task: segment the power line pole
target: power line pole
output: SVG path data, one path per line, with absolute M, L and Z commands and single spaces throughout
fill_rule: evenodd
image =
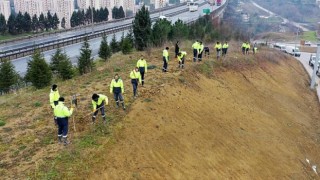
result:
M 91 0 L 91 21 L 92 31 L 92 35 L 94 32 L 94 28 L 93 15 L 93 0 Z
M 320 42 L 318 42 L 317 46 L 317 50 L 316 59 L 314 63 L 312 78 L 311 84 L 310 88 L 313 89 L 315 89 L 316 80 L 315 80 L 316 78 L 319 64 L 318 60 L 319 62 L 320 52 Z

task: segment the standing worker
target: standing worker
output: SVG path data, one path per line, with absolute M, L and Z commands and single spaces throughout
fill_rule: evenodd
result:
M 144 86 L 144 76 L 146 72 L 147 74 L 147 63 L 145 59 L 144 59 L 142 55 L 141 58 L 138 60 L 137 65 L 138 69 L 139 67 L 139 71 L 141 75 L 142 81 L 142 86 Z
M 169 57 L 169 51 L 168 53 L 169 47 L 166 47 L 163 51 L 163 63 L 164 61 L 163 68 L 163 72 L 167 72 Z
M 135 69 L 131 71 L 130 76 L 131 81 L 133 88 L 133 94 L 135 99 L 137 97 L 137 93 L 138 83 L 142 84 L 141 83 L 141 77 L 140 72 L 139 72 L 137 67 L 135 67 Z
M 99 110 L 100 109 L 104 124 L 106 124 L 105 106 L 106 105 L 108 105 L 108 97 L 104 95 L 100 94 L 96 94 L 96 93 L 92 95 L 93 114 L 92 119 L 92 123 L 95 124 L 95 120 Z
M 57 87 L 59 87 L 55 84 L 53 84 L 49 95 L 49 101 L 52 108 L 53 110 L 57 104 L 58 106 L 58 101 L 60 97 L 59 92 Z M 57 121 L 55 115 L 54 118 L 55 125 L 57 125 Z
M 122 106 L 124 111 L 126 109 L 124 104 L 124 100 L 122 94 L 124 93 L 124 89 L 123 82 L 121 78 L 120 79 L 118 74 L 115 74 L 114 79 L 112 79 L 110 86 L 110 93 L 113 93 L 114 94 L 114 98 L 116 102 L 116 107 L 119 108 L 119 99 Z
M 227 52 L 229 46 L 227 41 L 226 40 L 222 47 L 222 56 L 224 56 L 228 53 Z
M 217 61 L 220 57 L 222 47 L 221 43 L 218 41 L 215 46 L 215 47 L 217 54 Z
M 253 47 L 252 51 L 253 49 L 253 54 L 256 54 L 258 48 L 257 47 L 257 43 L 254 43 Z
M 184 68 L 185 57 L 187 53 L 185 52 L 187 51 L 183 51 L 179 52 L 177 57 L 179 62 L 179 68 L 183 68 L 182 69 Z
M 246 48 L 247 44 L 246 46 L 246 42 L 243 42 L 241 47 L 243 55 L 245 54 Z
M 72 106 L 69 112 L 69 110 L 64 104 L 64 100 L 66 100 L 62 97 L 60 97 L 58 101 L 58 105 L 54 108 L 54 113 L 57 118 L 58 132 L 58 139 L 59 143 L 64 143 L 64 145 L 70 144 L 69 143 L 69 141 L 67 141 L 68 129 L 68 118 L 72 115 L 73 111 L 73 110 Z
M 200 42 L 198 46 L 199 50 L 198 48 L 198 60 L 199 62 L 202 61 L 202 56 L 204 48 L 204 46 L 202 42 Z
M 248 41 L 246 44 L 246 54 L 249 54 L 250 47 L 250 43 Z
M 199 42 L 197 41 L 195 41 L 192 46 L 193 50 L 193 61 L 196 62 L 197 60 L 198 55 L 199 51 Z
M 175 58 L 177 58 L 177 56 L 180 51 L 179 45 L 179 41 L 177 41 L 175 45 Z

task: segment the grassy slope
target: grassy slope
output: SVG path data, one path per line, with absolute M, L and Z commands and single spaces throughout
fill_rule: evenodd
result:
M 0 117 L 8 122 L 0 131 L 1 139 L 0 149 L 1 163 L 1 173 L 4 177 L 17 178 L 27 176 L 35 178 L 68 178 L 77 179 L 89 177 L 95 179 L 103 177 L 112 179 L 117 178 L 131 179 L 171 178 L 230 177 L 254 178 L 271 177 L 299 177 L 314 176 L 307 166 L 300 162 L 306 157 L 319 164 L 320 159 L 315 150 L 319 145 L 315 141 L 318 124 L 313 120 L 320 115 L 314 111 L 318 106 L 316 95 L 308 90 L 308 78 L 300 64 L 283 55 L 262 50 L 255 58 L 244 58 L 234 50 L 223 64 L 206 60 L 204 63 L 190 66 L 183 72 L 175 70 L 176 62 L 170 62 L 171 73 L 161 74 L 161 49 L 151 51 L 147 61 L 159 67 L 147 73 L 147 86 L 140 89 L 140 96 L 135 102 L 131 97 L 131 86 L 127 77 L 140 53 L 135 53 L 129 56 L 115 55 L 110 63 L 98 65 L 98 71 L 69 81 L 59 83 L 62 96 L 69 97 L 74 92 L 80 93 L 80 107 L 75 114 L 77 132 L 73 132 L 72 125 L 70 135 L 73 142 L 67 149 L 55 143 L 56 133 L 48 103 L 48 90 L 21 92 L 19 97 L 13 95 L 0 97 Z M 112 107 L 108 111 L 110 126 L 89 126 L 90 117 L 84 117 L 90 110 L 90 97 L 94 91 L 108 95 L 109 83 L 114 72 L 119 72 L 125 81 L 126 101 L 129 106 L 128 114 Z M 274 57 L 279 57 L 283 62 L 276 61 Z M 185 47 L 191 47 L 189 42 Z

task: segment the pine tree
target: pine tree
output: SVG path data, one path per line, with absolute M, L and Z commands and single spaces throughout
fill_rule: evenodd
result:
M 14 85 L 18 83 L 19 76 L 17 72 L 15 71 L 14 67 L 11 62 L 12 61 L 7 60 L 3 60 L 0 65 L 0 91 L 6 93 L 8 93 L 13 84 Z
M 105 61 L 107 61 L 109 57 L 110 58 L 112 54 L 112 53 L 107 41 L 107 36 L 105 35 L 103 35 L 102 40 L 100 46 L 99 53 L 99 57 L 103 59 Z
M 39 22 L 38 20 L 39 24 L 39 28 L 41 29 L 42 32 L 45 28 L 46 26 L 46 20 L 43 13 L 41 13 L 39 17 Z
M 134 37 L 132 29 L 129 29 L 129 31 L 126 36 L 126 37 L 132 45 L 133 48 L 134 46 Z
M 53 29 L 56 29 L 54 30 L 58 29 L 58 26 L 60 22 L 58 17 L 56 13 L 55 13 L 52 20 L 53 22 Z
M 71 62 L 70 59 L 64 51 L 64 54 L 60 48 L 58 48 L 55 53 L 51 58 L 50 67 L 53 72 L 59 76 L 57 77 L 59 77 L 64 80 L 71 79 L 73 76 L 73 67 Z
M 104 10 L 104 14 L 103 18 L 104 16 L 103 21 L 108 21 L 109 13 L 108 9 L 105 7 Z
M 18 33 L 22 33 L 22 32 L 24 28 L 24 17 L 21 12 L 19 12 L 16 17 L 16 28 Z
M 152 40 L 154 45 L 157 46 L 161 46 L 167 41 L 169 33 L 170 33 L 171 29 L 171 24 L 170 22 L 166 20 L 160 20 L 162 19 L 158 20 L 157 20 L 155 24 L 153 25 L 152 32 Z
M 121 50 L 125 37 L 124 34 L 124 32 L 123 32 L 120 39 L 119 46 Z
M 25 12 L 23 18 L 23 30 L 26 32 L 30 32 L 32 28 L 32 24 L 31 17 L 29 14 L 30 13 Z
M 8 32 L 13 35 L 17 34 L 16 27 L 16 19 L 14 14 L 11 14 L 9 17 L 7 24 L 8 28 Z
M 86 38 L 80 50 L 80 57 L 78 59 L 78 67 L 79 73 L 82 75 L 91 72 L 93 69 L 93 58 L 91 58 L 91 55 L 92 51 L 88 42 L 88 39 Z
M 71 27 L 76 27 L 77 25 L 77 12 L 74 11 L 70 19 Z
M 36 14 L 32 17 L 32 21 L 31 26 L 33 31 L 38 31 L 39 27 L 39 21 L 37 15 Z
M 112 53 L 115 53 L 119 51 L 119 43 L 117 42 L 115 34 L 114 34 L 110 43 L 110 46 Z
M 149 13 L 149 11 L 143 6 L 137 13 L 133 22 L 133 31 L 135 39 L 135 43 L 137 50 L 141 51 L 145 49 L 150 41 L 151 33 L 151 21 Z
M 120 6 L 118 11 L 119 15 L 119 18 L 125 18 L 125 14 L 124 10 L 122 6 Z
M 64 16 L 61 21 L 61 26 L 64 30 L 66 27 L 66 22 Z
M 6 32 L 7 28 L 7 25 L 4 15 L 0 13 L 0 32 L 2 35 Z
M 182 20 L 178 19 L 178 21 L 176 21 L 172 27 L 170 35 L 171 37 L 169 38 L 174 40 L 178 39 L 183 39 L 188 37 L 189 35 L 189 30 L 188 25 L 183 22 Z
M 130 38 L 129 40 L 126 36 L 126 38 L 124 38 L 121 48 L 122 53 L 124 54 L 128 54 L 132 52 L 133 47 L 130 41 Z
M 27 82 L 31 82 L 33 86 L 37 88 L 38 89 L 43 88 L 49 85 L 50 85 L 52 78 L 52 73 L 49 66 L 46 62 L 43 55 L 39 50 L 35 50 L 34 54 L 32 56 L 30 61 L 28 62 L 27 73 L 25 78 Z
M 112 12 L 112 18 L 114 19 L 118 19 L 118 8 L 117 7 L 113 7 Z
M 45 18 L 45 25 L 46 31 L 48 31 L 52 29 L 53 27 L 53 17 L 50 12 L 49 10 L 47 13 L 47 16 Z

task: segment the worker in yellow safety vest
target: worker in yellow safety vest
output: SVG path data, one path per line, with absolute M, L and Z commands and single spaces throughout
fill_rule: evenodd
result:
M 225 41 L 225 42 L 222 46 L 222 56 L 224 56 L 228 53 L 227 52 L 229 46 L 227 41 Z
M 215 48 L 217 53 L 217 59 L 219 59 L 221 54 L 222 46 L 220 42 L 219 41 L 215 44 Z
M 50 105 L 53 110 L 57 104 L 58 106 L 58 101 L 60 97 L 59 91 L 58 90 L 58 86 L 55 84 L 53 84 L 51 90 L 50 89 L 49 99 Z M 55 115 L 54 118 L 55 125 L 57 125 L 57 121 Z
M 250 48 L 250 43 L 248 41 L 246 44 L 246 54 L 249 54 L 249 51 L 251 47 Z
M 163 51 L 163 67 L 162 71 L 165 72 L 167 72 L 168 68 L 169 56 L 169 51 L 168 53 L 169 47 L 166 47 Z
M 196 62 L 198 57 L 200 44 L 199 45 L 199 41 L 195 41 L 192 46 L 193 50 L 193 61 Z
M 106 117 L 105 110 L 105 106 L 108 105 L 108 98 L 107 96 L 102 94 L 98 94 L 94 93 L 92 96 L 93 113 L 92 119 L 92 123 L 95 124 L 95 120 L 97 115 L 100 109 L 103 120 L 104 124 L 106 124 Z
M 243 55 L 244 53 L 245 55 L 246 47 L 247 47 L 246 42 L 243 42 L 241 47 Z
M 133 88 L 133 97 L 136 98 L 137 96 L 137 91 L 139 82 L 141 85 L 142 80 L 141 79 L 141 75 L 137 67 L 135 67 L 135 69 L 131 71 L 130 76 L 131 81 Z
M 179 64 L 179 68 L 183 69 L 184 67 L 185 60 L 185 56 L 187 55 L 186 51 L 182 51 L 180 52 L 179 52 L 177 57 Z
M 58 104 L 55 106 L 54 111 L 54 115 L 55 115 L 57 119 L 58 133 L 58 139 L 59 143 L 64 143 L 64 145 L 70 144 L 69 143 L 68 139 L 67 141 L 68 129 L 68 118 L 72 115 L 73 111 L 73 110 L 72 106 L 70 110 L 64 105 L 64 100 L 66 100 L 62 97 L 61 96 L 58 100 Z
M 124 100 L 122 95 L 124 92 L 124 87 L 122 79 L 120 78 L 118 74 L 115 74 L 114 79 L 112 79 L 110 86 L 110 93 L 113 93 L 115 101 L 116 101 L 116 107 L 119 108 L 119 100 L 122 105 L 123 110 L 127 109 L 125 107 Z
M 137 66 L 139 69 L 140 75 L 141 73 L 142 82 L 142 86 L 144 86 L 145 78 L 144 79 L 146 72 L 147 74 L 147 63 L 143 56 L 141 56 L 141 57 L 137 62 Z

